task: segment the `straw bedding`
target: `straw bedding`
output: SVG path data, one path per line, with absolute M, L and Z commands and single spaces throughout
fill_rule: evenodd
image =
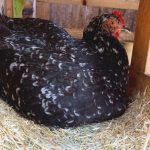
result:
M 42 125 L 38 125 L 33 123 L 33 122 L 21 117 L 10 107 L 2 101 L 0 99 L 0 149 L 13 150 L 17 149 L 22 150 L 38 150 L 36 149 L 48 150 L 99 150 L 150 150 L 150 98 L 145 95 L 138 95 L 133 98 L 134 100 L 125 114 L 119 118 L 109 121 L 101 123 L 94 124 L 81 126 L 76 128 L 62 129 L 49 128 Z

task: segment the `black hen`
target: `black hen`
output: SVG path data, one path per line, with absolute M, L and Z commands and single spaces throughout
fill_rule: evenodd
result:
M 28 118 L 35 120 L 37 122 L 50 126 L 57 126 L 62 127 L 75 126 L 88 123 L 99 122 L 117 117 L 123 114 L 128 104 L 127 92 L 128 72 L 128 60 L 125 50 L 119 42 L 116 37 L 123 22 L 121 18 L 117 13 L 105 14 L 93 19 L 84 31 L 83 40 L 76 40 L 70 36 L 67 32 L 50 21 L 29 18 L 25 19 L 14 19 L 1 15 L 0 20 L 0 97 L 5 100 L 19 112 Z

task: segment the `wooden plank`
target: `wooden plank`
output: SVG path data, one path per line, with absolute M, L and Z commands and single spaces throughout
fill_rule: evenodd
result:
M 72 4 L 83 4 L 84 0 L 37 0 L 37 2 L 41 2 L 52 3 L 59 3 Z
M 4 5 L 5 4 L 6 15 L 10 17 L 14 16 L 13 15 L 13 0 L 5 0 L 4 3 L 5 1 Z
M 131 65 L 132 69 L 139 72 L 143 73 L 145 72 L 145 68 L 147 59 L 148 52 L 149 50 L 150 32 L 150 10 L 149 8 L 150 4 L 150 0 L 141 0 L 139 9 L 138 13 L 137 24 L 135 35 L 135 39 L 133 51 L 133 55 Z
M 56 23 L 66 28 L 79 28 L 81 29 L 87 26 L 87 24 L 92 20 L 90 19 L 96 16 L 99 15 L 100 11 L 100 9 L 98 8 L 86 6 L 86 7 L 82 5 L 64 4 L 51 3 L 50 6 L 49 11 L 50 9 L 49 14 L 50 20 L 51 20 Z
M 45 2 L 43 2 L 37 1 L 37 5 L 36 16 L 38 18 L 47 19 L 48 21 L 49 17 L 49 3 Z
M 146 63 L 146 62 L 148 63 L 150 58 L 149 57 L 147 58 L 148 55 L 150 55 L 150 11 L 149 7 L 150 5 L 150 1 L 148 0 L 141 0 L 140 2 L 137 21 L 137 25 L 135 35 L 135 41 L 133 50 L 133 54 L 132 59 L 130 71 L 129 90 L 130 91 L 143 91 L 147 88 L 148 95 L 150 95 L 150 77 L 145 75 Z M 149 68 L 150 64 L 147 64 L 147 68 L 148 66 Z M 148 58 L 148 62 L 147 60 Z
M 40 2 L 48 2 L 59 3 L 74 4 L 81 4 L 90 6 L 103 7 L 116 8 L 129 9 L 133 9 L 137 10 L 139 5 L 138 1 L 124 0 L 37 0 Z
M 37 3 L 36 5 L 36 0 L 33 0 L 33 16 L 35 19 L 36 15 L 36 7 Z
M 124 0 L 86 0 L 86 4 L 90 6 L 103 7 L 113 8 L 128 9 L 133 9 L 137 10 L 139 6 L 139 2 L 138 1 Z
M 145 72 L 146 75 L 150 76 L 150 40 L 149 42 L 149 47 L 147 59 L 146 63 Z
M 149 96 L 150 96 L 150 77 L 145 75 L 146 74 L 141 73 L 133 72 L 133 70 L 131 70 L 130 73 L 129 85 L 128 92 L 130 96 L 131 96 L 140 92 L 143 93 L 144 93 Z

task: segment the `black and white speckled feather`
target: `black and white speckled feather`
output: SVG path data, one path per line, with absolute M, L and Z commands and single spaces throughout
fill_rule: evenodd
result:
M 118 40 L 111 36 L 97 31 L 96 23 L 104 17 L 98 17 L 91 22 L 84 32 L 83 40 L 75 40 L 63 29 L 50 21 L 39 19 L 13 19 L 0 15 L 0 26 L 0 96 L 16 109 L 19 112 L 25 116 L 38 122 L 51 126 L 58 126 L 63 127 L 74 126 L 111 119 L 120 116 L 125 110 L 128 104 L 127 93 L 128 69 L 128 62 L 126 52 Z

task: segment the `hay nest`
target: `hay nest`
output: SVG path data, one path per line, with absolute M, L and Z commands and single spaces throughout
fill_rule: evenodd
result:
M 134 101 L 130 106 L 126 113 L 121 117 L 114 120 L 104 122 L 90 125 L 86 125 L 78 127 L 79 128 L 59 129 L 49 128 L 42 125 L 38 125 L 21 117 L 14 112 L 12 108 L 11 108 L 6 104 L 2 101 L 0 101 L 0 117 L 1 115 L 0 124 L 0 149 L 5 149 L 12 150 L 19 149 L 28 150 L 30 149 L 35 150 L 39 149 L 46 150 L 85 150 L 83 149 L 90 150 L 129 150 L 150 150 L 150 98 L 143 95 L 139 95 L 134 97 Z

